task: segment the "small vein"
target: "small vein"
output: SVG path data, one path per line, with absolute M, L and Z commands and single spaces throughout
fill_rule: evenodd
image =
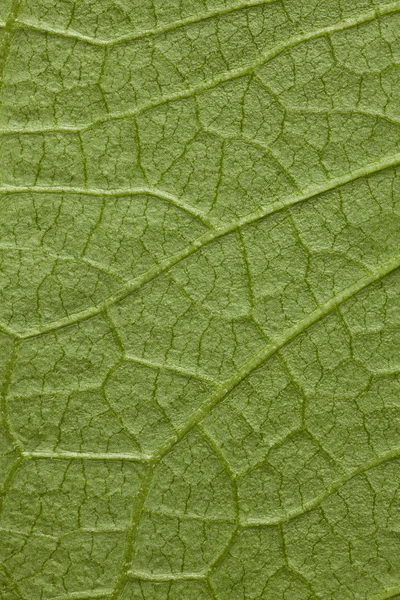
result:
M 251 138 L 242 133 L 239 135 L 227 135 L 206 128 L 203 130 L 223 141 L 241 141 L 266 155 L 281 173 L 285 175 L 285 176 L 291 184 L 294 190 L 299 193 L 301 192 L 297 182 L 288 169 L 283 165 L 279 159 L 268 145 Z
M 228 554 L 235 540 L 239 530 L 239 496 L 237 483 L 237 479 L 224 455 L 219 447 L 207 433 L 203 427 L 198 424 L 196 428 L 200 435 L 220 461 L 228 475 L 231 482 L 234 502 L 234 518 L 232 524 L 235 525 L 225 545 L 222 550 L 210 563 L 207 572 L 207 577 L 209 578 L 212 572 L 224 559 Z M 209 585 L 212 586 L 208 579 L 207 579 Z
M 143 358 L 134 356 L 129 353 L 125 355 L 125 360 L 129 361 L 149 367 L 154 369 L 161 370 L 167 370 L 186 377 L 196 379 L 205 383 L 209 385 L 216 386 L 216 382 L 209 378 L 203 376 L 195 372 L 189 371 L 178 366 L 174 365 L 170 365 L 161 363 L 157 363 L 151 360 L 147 360 Z
M 105 190 L 82 187 L 38 186 L 31 187 L 25 186 L 6 186 L 0 189 L 0 193 L 4 194 L 19 193 L 30 193 L 71 194 L 92 196 L 101 197 L 121 197 L 149 195 L 171 204 L 182 210 L 183 210 L 200 220 L 208 229 L 213 227 L 202 212 L 184 202 L 173 195 L 154 188 L 140 187 L 122 189 L 118 188 Z
M 163 509 L 161 510 L 149 510 L 143 511 L 150 515 L 154 515 L 162 517 L 167 517 L 177 519 L 183 521 L 200 521 L 203 523 L 219 523 L 233 525 L 237 525 L 237 521 L 233 518 L 216 517 L 204 515 L 199 515 L 188 513 L 177 513 L 170 510 Z
M 286 564 L 282 569 L 282 571 L 287 571 L 291 573 L 307 587 L 311 593 L 313 600 L 322 600 L 312 587 L 310 582 L 298 571 L 294 569 L 289 558 L 287 550 L 287 545 L 285 537 L 285 533 L 281 524 L 278 528 L 279 532 L 279 536 L 281 540 L 281 545 Z
M 83 256 L 63 255 L 57 254 L 46 248 L 38 247 L 3 245 L 0 244 L 0 251 L 19 252 L 24 253 L 41 254 L 46 257 L 54 259 L 57 261 L 71 261 L 84 264 L 103 273 L 116 280 L 124 284 L 126 280 L 121 277 L 117 274 L 104 268 L 104 266 L 93 260 Z

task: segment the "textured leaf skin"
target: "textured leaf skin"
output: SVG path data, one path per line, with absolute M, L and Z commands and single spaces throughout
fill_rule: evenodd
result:
M 0 3 L 1 82 L 0 341 L 1 411 L 0 446 L 0 597 L 12 600 L 400 600 L 400 1 L 376 0 L 5 0 Z

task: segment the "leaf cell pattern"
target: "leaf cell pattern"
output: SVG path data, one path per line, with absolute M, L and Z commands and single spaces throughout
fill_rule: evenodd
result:
M 4 0 L 0 5 L 1 200 L 0 223 L 0 361 L 1 382 L 0 473 L 0 592 L 6 600 L 399 600 L 400 589 L 400 3 L 386 0 L 75 0 Z

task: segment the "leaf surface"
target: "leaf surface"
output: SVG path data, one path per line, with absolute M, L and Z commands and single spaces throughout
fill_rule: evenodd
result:
M 380 0 L 63 0 L 4 0 L 0 6 L 1 79 L 0 346 L 1 398 L 0 458 L 0 589 L 3 600 L 394 600 L 400 597 L 400 2 Z

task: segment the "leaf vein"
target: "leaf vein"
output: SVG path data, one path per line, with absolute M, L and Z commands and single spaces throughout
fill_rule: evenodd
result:
M 353 182 L 397 166 L 400 164 L 400 154 L 396 154 L 351 172 L 345 175 L 331 180 L 325 185 L 305 191 L 302 195 L 294 195 L 272 203 L 264 210 L 253 213 L 242 219 L 228 224 L 220 229 L 213 229 L 191 243 L 180 252 L 170 257 L 142 275 L 128 282 L 124 287 L 95 306 L 73 314 L 73 315 L 36 330 L 28 330 L 23 333 L 11 332 L 6 325 L 0 323 L 0 328 L 17 338 L 26 339 L 39 336 L 89 319 L 101 313 L 119 302 L 175 265 L 217 239 L 225 236 L 245 226 L 259 221 L 270 215 L 300 203 L 304 202 Z M 56 193 L 71 193 L 94 194 L 94 191 L 85 191 L 78 188 L 52 188 Z M 4 187 L 0 191 L 5 193 L 36 192 L 32 188 Z M 36 193 L 50 192 L 51 188 L 40 188 Z
M 250 64 L 236 68 L 203 82 L 152 103 L 143 105 L 134 110 L 121 113 L 110 114 L 83 125 L 78 128 L 71 126 L 51 127 L 36 129 L 0 129 L 0 134 L 20 134 L 54 132 L 71 132 L 86 131 L 99 124 L 135 116 L 171 102 L 189 98 L 200 93 L 214 88 L 222 83 L 229 82 L 250 74 L 260 67 L 287 50 L 305 42 L 348 29 L 367 23 L 386 15 L 394 14 L 400 10 L 400 2 L 395 2 L 365 13 L 359 18 L 348 19 L 329 26 L 295 36 L 285 43 L 278 45 L 265 53 L 261 53 L 260 58 Z

